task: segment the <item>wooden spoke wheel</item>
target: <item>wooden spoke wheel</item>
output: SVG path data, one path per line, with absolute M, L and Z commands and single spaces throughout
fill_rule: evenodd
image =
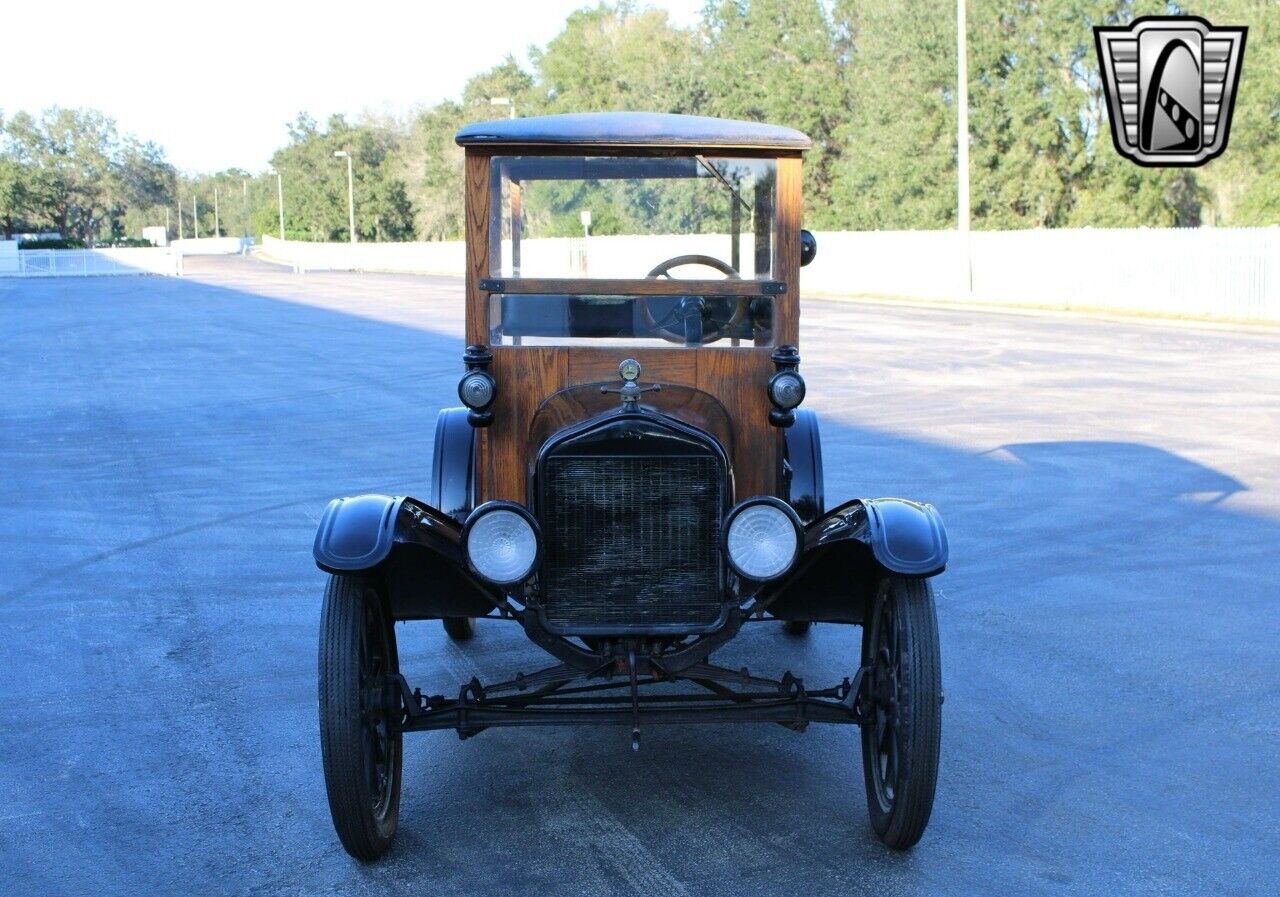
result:
M 378 858 L 388 850 L 397 827 L 401 783 L 402 740 L 395 727 L 398 702 L 394 700 L 398 662 L 395 633 L 382 596 L 369 580 L 352 576 L 332 576 L 326 592 L 322 614 L 319 659 L 319 710 L 322 756 L 331 816 L 341 843 L 353 857 L 368 862 Z
M 938 630 L 931 586 L 926 579 L 892 576 L 881 582 L 871 618 L 863 624 L 862 661 L 867 668 L 868 721 L 862 726 L 862 751 L 866 790 L 872 826 L 878 837 L 891 848 L 906 849 L 918 842 L 927 825 L 934 800 L 939 756 L 942 697 Z

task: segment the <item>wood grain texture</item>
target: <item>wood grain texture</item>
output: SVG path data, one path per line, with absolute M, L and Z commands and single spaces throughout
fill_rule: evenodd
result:
M 636 357 L 643 364 L 642 385 L 663 384 L 670 394 L 645 393 L 645 403 L 696 426 L 707 428 L 723 441 L 733 460 L 737 497 L 776 493 L 780 444 L 779 431 L 769 425 L 766 385 L 774 369 L 768 348 L 649 349 L 645 350 L 535 347 L 494 347 L 491 371 L 497 383 L 493 426 L 480 431 L 477 452 L 478 497 L 481 501 L 498 498 L 527 502 L 529 468 L 542 441 L 551 434 L 546 420 L 534 425 L 541 405 L 553 421 L 569 423 L 619 403 L 617 394 L 599 395 L 600 383 L 621 384 L 616 365 L 625 357 Z M 544 406 L 559 390 L 587 386 L 596 394 L 572 393 Z M 723 406 L 725 419 L 719 423 L 711 405 Z M 687 395 L 695 390 L 706 396 L 695 399 Z
M 800 158 L 780 158 L 777 163 L 777 217 L 773 275 L 786 285 L 786 293 L 775 297 L 775 344 L 780 345 L 798 345 L 799 321 L 799 278 L 800 234 L 802 215 L 802 171 Z
M 497 384 L 493 407 L 494 420 L 491 426 L 478 431 L 477 450 L 477 496 L 479 500 L 505 499 L 523 503 L 527 501 L 527 465 L 531 450 L 528 435 L 534 414 L 543 400 L 563 387 L 568 378 L 568 349 L 551 347 L 492 347 L 494 358 L 490 370 Z
M 529 465 L 544 438 L 560 426 L 618 402 L 617 395 L 598 396 L 600 382 L 620 383 L 616 369 L 622 358 L 636 357 L 642 364 L 641 385 L 660 383 L 671 388 L 666 397 L 648 393 L 644 402 L 712 432 L 723 432 L 733 462 L 736 498 L 777 492 L 782 432 L 769 425 L 766 385 L 774 370 L 771 346 L 728 348 L 525 347 L 494 346 L 491 371 L 497 383 L 493 426 L 479 431 L 477 443 L 477 498 L 481 501 L 500 498 L 527 503 Z M 774 298 L 776 345 L 798 343 L 799 281 L 799 234 L 801 219 L 801 167 L 799 154 L 778 156 L 773 275 L 787 290 Z M 489 210 L 493 184 L 489 169 L 489 153 L 468 149 L 466 158 L 467 294 L 467 340 L 486 345 L 489 331 L 488 292 L 479 290 L 479 280 L 490 277 L 490 262 L 496 235 L 489 232 Z M 504 292 L 651 294 L 690 293 L 710 295 L 761 295 L 759 281 L 543 280 L 508 278 Z M 594 384 L 595 397 L 587 390 L 556 396 L 563 389 Z M 722 405 L 723 416 L 709 409 Z
M 551 436 L 562 429 L 604 412 L 620 408 L 620 398 L 617 392 L 601 393 L 601 385 L 616 388 L 620 382 L 616 378 L 608 381 L 578 385 L 561 390 L 543 401 L 535 413 L 530 430 L 530 446 L 540 446 Z M 719 441 L 732 460 L 735 428 L 725 407 L 711 395 L 691 387 L 667 384 L 658 391 L 645 392 L 642 397 L 642 406 L 672 416 L 711 435 Z
M 767 383 L 774 370 L 770 349 L 728 349 L 705 348 L 697 350 L 697 387 L 716 397 L 726 407 L 734 422 L 733 456 L 736 500 L 754 495 L 775 494 L 780 443 L 777 429 L 768 424 L 768 413 L 771 407 L 766 394 Z
M 488 276 L 490 256 L 489 228 L 490 192 L 489 157 L 467 151 L 465 158 L 465 184 L 464 207 L 466 235 L 466 339 L 468 344 L 486 344 L 488 337 L 488 294 L 479 290 L 479 280 Z
M 629 357 L 641 362 L 642 372 L 639 381 L 642 385 L 657 383 L 697 386 L 697 355 L 702 349 L 677 347 L 667 348 L 583 348 L 575 347 L 570 350 L 568 372 L 570 381 L 565 385 L 607 381 L 619 381 L 618 366 L 621 360 Z

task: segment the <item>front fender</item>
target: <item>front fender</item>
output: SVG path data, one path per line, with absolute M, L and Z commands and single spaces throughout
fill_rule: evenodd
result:
M 398 513 L 405 499 L 375 494 L 369 494 L 354 497 L 334 499 L 329 504 L 322 515 L 314 541 L 313 552 L 317 565 L 326 572 L 343 573 L 369 570 L 380 564 L 389 554 L 394 540 Z
M 866 603 L 874 596 L 877 583 L 886 574 L 933 576 L 945 570 L 949 555 L 947 536 L 940 516 L 933 506 L 895 498 L 853 500 L 833 509 L 806 527 L 802 557 L 791 573 L 761 590 L 757 597 L 758 607 L 780 618 L 787 619 L 862 623 Z
M 461 523 L 414 498 L 371 494 L 332 500 L 322 515 L 313 546 L 314 559 L 321 569 L 334 574 L 363 573 L 375 576 L 386 586 L 394 619 L 417 619 L 450 616 L 484 616 L 502 603 L 502 593 L 475 577 L 468 569 L 461 545 Z
M 945 528 L 938 512 L 932 505 L 894 498 L 853 500 L 835 509 L 806 530 L 806 553 L 853 540 L 866 546 L 880 566 L 889 572 L 917 576 L 932 576 L 944 571 L 949 555 L 949 547 Z
M 784 451 L 780 481 L 783 489 L 783 497 L 794 509 L 807 526 L 823 516 L 825 506 L 821 444 L 818 418 L 813 410 L 800 408 L 795 411 L 795 420 L 792 426 L 782 430 Z
M 475 506 L 475 428 L 468 421 L 468 409 L 463 407 L 441 409 L 437 417 L 435 432 L 432 473 L 433 482 L 432 505 L 461 524 Z

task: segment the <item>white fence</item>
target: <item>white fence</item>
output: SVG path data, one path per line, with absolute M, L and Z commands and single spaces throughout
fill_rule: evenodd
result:
M 30 249 L 20 250 L 16 241 L 0 241 L 0 276 L 48 277 L 147 274 L 175 276 L 183 273 L 182 257 L 193 255 L 224 255 L 241 253 L 254 244 L 251 238 L 227 237 L 180 240 L 172 241 L 168 247 L 106 248 L 75 250 Z
M 461 275 L 465 269 L 465 249 L 462 241 L 402 243 L 316 243 L 300 241 L 283 241 L 268 235 L 263 237 L 262 254 L 267 259 L 291 265 L 296 271 L 380 271 L 402 273 Z
M 31 277 L 83 276 L 144 274 L 175 275 L 180 274 L 180 257 L 165 249 L 151 248 L 120 248 L 114 249 L 71 250 L 22 250 L 16 253 L 17 266 L 12 270 L 0 271 L 0 275 L 7 274 Z
M 1117 309 L 1147 313 L 1280 320 L 1280 227 L 1248 229 L 1037 230 L 964 234 L 946 232 L 818 233 L 819 257 L 801 274 L 805 293 L 870 294 L 1026 306 Z
M 239 254 L 255 244 L 252 237 L 210 237 L 194 239 L 179 239 L 170 241 L 169 248 L 181 255 L 220 255 Z
M 963 234 L 953 231 L 817 233 L 818 258 L 801 272 L 804 295 L 870 295 L 1035 307 L 1114 309 L 1150 313 L 1280 321 L 1280 227 L 1248 229 L 1191 229 L 1037 230 Z M 727 259 L 727 235 L 595 237 L 587 239 L 535 239 L 522 241 L 521 275 L 562 275 L 583 268 L 593 277 L 641 276 L 654 264 L 672 256 L 700 252 Z M 335 245 L 264 239 L 267 255 L 301 270 L 359 270 L 462 275 L 466 255 L 461 242 Z M 503 267 L 509 267 L 509 245 L 505 245 Z M 743 248 L 743 260 L 752 258 L 749 245 Z

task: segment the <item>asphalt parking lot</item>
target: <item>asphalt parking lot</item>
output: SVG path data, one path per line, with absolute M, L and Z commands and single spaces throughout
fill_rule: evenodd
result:
M 315 709 L 316 636 L 323 579 L 309 557 L 315 522 L 330 496 L 371 491 L 427 495 L 435 412 L 455 402 L 461 345 L 461 282 L 447 278 L 338 274 L 297 276 L 250 260 L 189 260 L 187 278 L 0 279 L 4 348 L 0 356 L 0 876 L 7 894 L 876 894 L 1274 894 L 1280 861 L 1280 333 L 1054 315 L 1013 315 L 862 303 L 806 302 L 801 348 L 810 404 L 822 414 L 828 501 L 859 495 L 906 495 L 938 504 L 952 535 L 952 567 L 937 581 L 946 695 L 940 780 L 932 823 L 916 850 L 890 854 L 869 831 L 855 732 L 814 727 L 802 736 L 775 726 L 654 727 L 634 754 L 624 729 L 497 730 L 463 743 L 447 732 L 408 736 L 400 833 L 389 857 L 367 868 L 347 858 L 332 831 L 321 776 Z M 433 623 L 400 627 L 402 669 L 427 690 L 539 667 L 546 657 L 510 626 L 483 622 L 476 640 L 459 648 Z M 826 625 L 797 640 L 773 624 L 755 624 L 716 658 L 771 674 L 790 668 L 813 682 L 837 681 L 856 667 L 857 629 Z

